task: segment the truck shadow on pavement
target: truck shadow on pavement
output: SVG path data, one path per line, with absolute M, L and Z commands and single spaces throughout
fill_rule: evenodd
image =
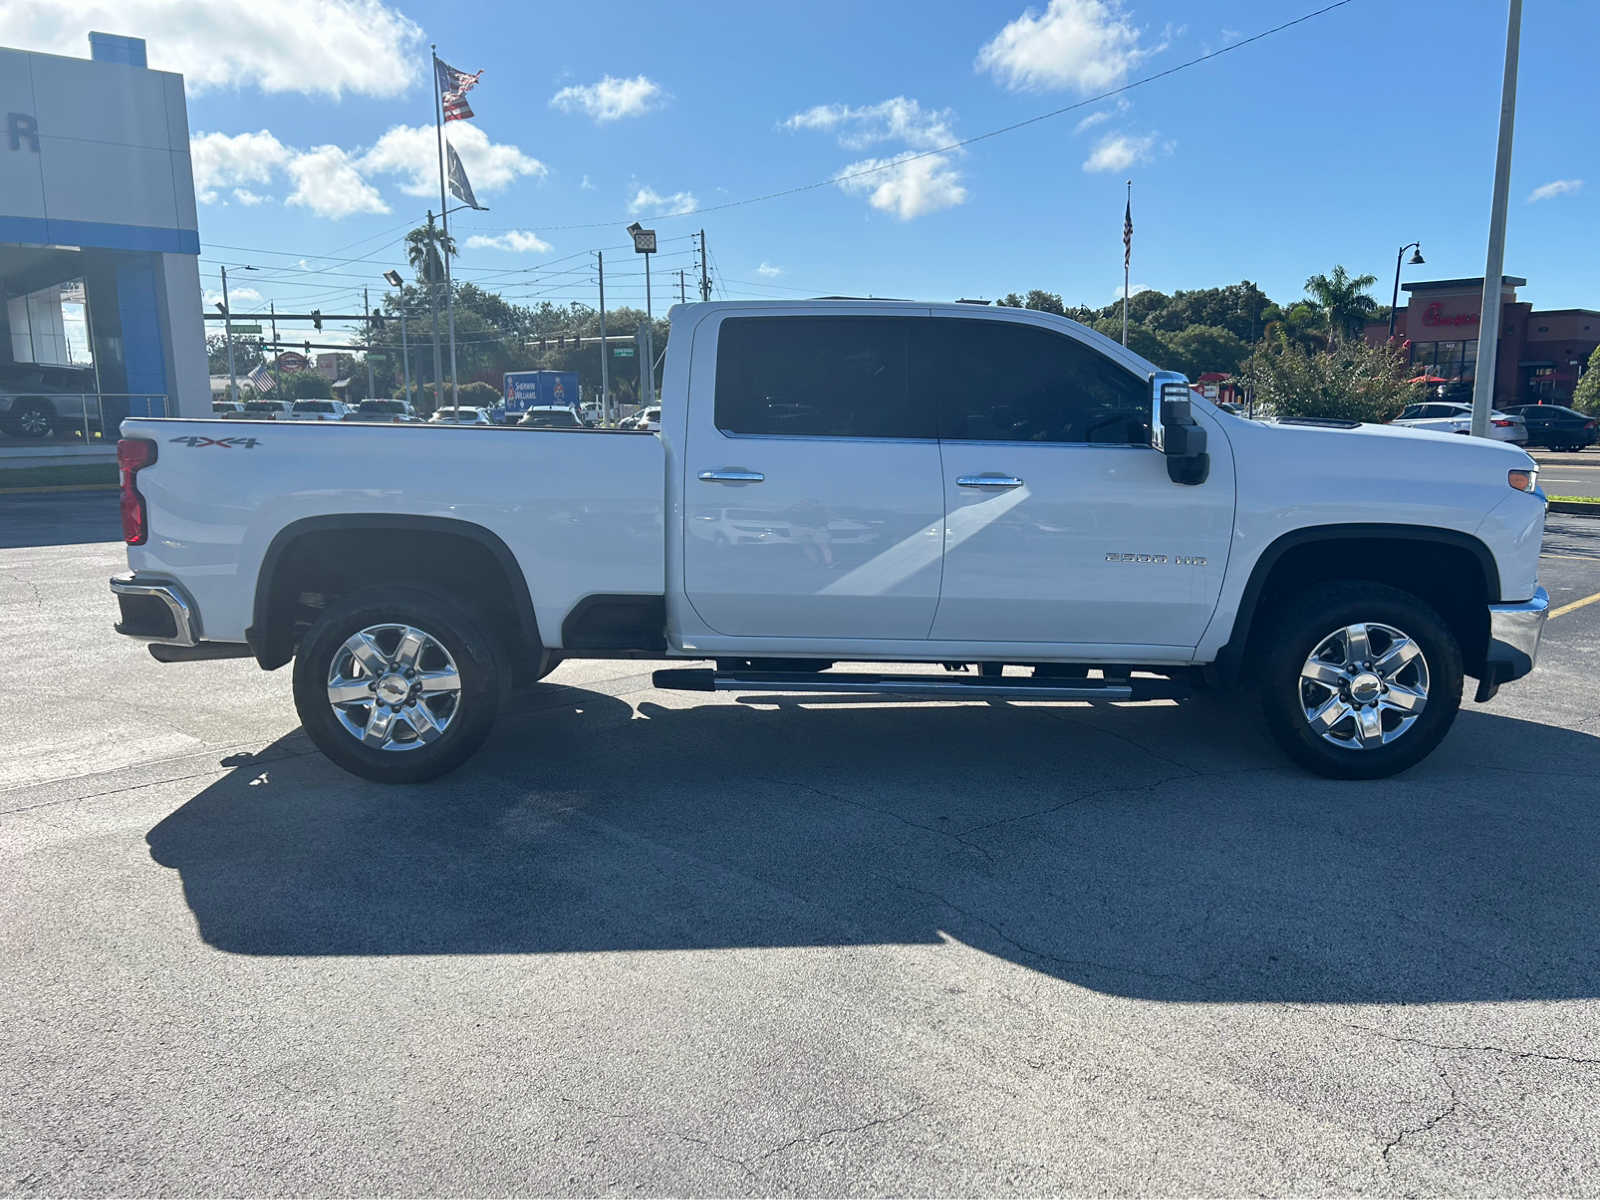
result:
M 344 775 L 294 733 L 205 789 L 148 833 L 153 858 L 177 871 L 204 940 L 223 951 L 253 955 L 517 954 L 960 942 L 1092 989 L 1158 1000 L 1371 1003 L 1577 998 L 1600 994 L 1600 738 L 1470 709 L 1432 759 L 1397 780 L 1347 785 L 1299 774 L 1257 735 L 1255 713 L 1221 697 L 1172 707 L 854 705 L 789 701 L 636 708 L 597 692 L 548 685 L 522 699 L 481 755 L 456 774 L 425 786 L 387 789 Z

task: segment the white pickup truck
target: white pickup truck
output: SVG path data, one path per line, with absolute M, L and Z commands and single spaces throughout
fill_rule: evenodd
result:
M 1471 674 L 1479 702 L 1532 669 L 1549 601 L 1537 578 L 1545 505 L 1531 458 L 1505 443 L 1351 423 L 1250 421 L 1218 411 L 1175 376 L 1072 321 L 1026 310 L 876 301 L 681 304 L 672 310 L 658 433 L 520 428 L 131 419 L 123 423 L 121 500 L 131 573 L 112 579 L 124 634 L 147 640 L 161 662 L 251 656 L 269 671 L 293 661 L 293 694 L 307 734 L 339 766 L 380 782 L 422 781 L 458 766 L 485 740 L 507 688 L 542 678 L 563 658 L 682 658 L 716 665 L 658 670 L 657 686 L 695 689 L 1119 702 L 1180 699 L 1199 686 L 1255 690 L 1266 724 L 1290 756 L 1317 773 L 1346 778 L 1384 777 L 1418 762 L 1446 735 Z

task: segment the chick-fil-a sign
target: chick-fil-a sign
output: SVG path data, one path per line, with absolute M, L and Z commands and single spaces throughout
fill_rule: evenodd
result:
M 1433 302 L 1423 312 L 1422 323 L 1426 326 L 1446 326 L 1475 325 L 1479 323 L 1479 314 L 1475 312 L 1469 313 L 1444 314 L 1441 302 Z

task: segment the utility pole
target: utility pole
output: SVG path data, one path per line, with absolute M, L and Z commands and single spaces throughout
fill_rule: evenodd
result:
M 432 262 L 430 255 L 424 255 L 424 271 L 427 276 L 432 319 L 433 373 L 435 404 L 436 410 L 442 407 L 442 362 L 436 282 L 433 277 Z M 434 218 L 430 210 L 427 214 L 428 246 L 431 251 L 434 246 L 433 236 Z
M 446 305 L 449 330 L 450 364 L 453 395 L 453 406 L 459 408 L 459 387 L 456 364 L 456 346 L 453 307 L 453 292 L 449 259 L 448 206 L 444 150 L 442 100 L 439 83 L 439 73 L 436 46 L 432 46 L 432 62 L 436 99 L 436 134 L 439 170 L 441 205 L 441 221 L 443 240 L 440 249 L 444 264 L 444 279 L 446 290 Z
M 274 377 L 277 396 L 280 401 L 284 399 L 284 394 L 281 382 L 281 368 L 279 364 L 278 335 L 275 318 L 275 300 L 268 303 L 271 314 L 271 326 L 274 345 Z
M 606 339 L 603 251 L 596 251 L 599 289 L 599 318 L 601 383 L 602 387 L 601 408 L 602 425 L 609 425 L 611 421 L 611 409 L 609 393 L 609 349 Z
M 1480 313 L 1470 434 L 1477 437 L 1487 437 L 1494 393 L 1498 343 L 1501 330 L 1505 232 L 1506 228 L 1518 69 L 1522 0 L 1509 0 L 1508 21 L 1496 166 Z
M 651 298 L 650 253 L 646 252 L 644 256 L 645 260 L 645 268 L 647 311 L 644 357 L 644 371 L 647 382 L 641 401 L 647 405 L 653 403 L 655 392 L 654 370 L 652 361 L 653 355 L 653 318 Z
M 680 289 L 680 303 L 686 303 L 685 276 L 685 272 L 682 268 L 678 269 Z
M 225 265 L 221 269 L 221 278 L 223 297 L 223 306 L 229 375 L 229 399 L 235 403 L 239 401 L 236 378 L 233 338 L 231 330 L 231 310 L 228 298 L 227 271 Z
M 703 302 L 709 302 L 711 298 L 711 289 L 708 272 L 705 232 L 702 228 L 699 232 L 700 250 L 700 286 L 701 298 Z
M 373 369 L 371 360 L 372 332 L 372 323 L 370 303 L 368 289 L 363 287 L 363 305 L 364 311 L 367 315 L 366 324 L 366 334 L 365 338 L 367 347 L 363 355 L 365 361 L 367 379 L 366 398 L 371 399 L 374 395 Z
M 404 393 L 407 404 L 411 403 L 411 379 L 407 335 L 406 314 L 404 308 L 404 298 L 402 292 L 400 319 L 402 342 L 402 360 L 404 379 Z

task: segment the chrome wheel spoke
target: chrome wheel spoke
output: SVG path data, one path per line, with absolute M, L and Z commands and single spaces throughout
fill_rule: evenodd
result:
M 1386 680 L 1391 679 L 1419 656 L 1421 651 L 1414 641 L 1408 638 L 1401 638 L 1394 641 L 1383 655 L 1374 664 L 1374 671 Z
M 408 627 L 404 631 L 392 659 L 394 667 L 401 670 L 413 670 L 417 668 L 420 656 L 431 639 L 419 630 Z
M 393 711 L 385 706 L 374 704 L 365 726 L 362 740 L 366 745 L 376 748 L 382 748 L 391 740 L 394 715 Z
M 418 739 L 424 742 L 430 742 L 437 739 L 444 730 L 425 703 L 418 702 L 404 710 L 403 718 L 414 732 Z
M 1326 735 L 1330 729 L 1350 715 L 1354 710 L 1336 693 L 1313 712 L 1308 713 L 1308 720 L 1317 731 Z
M 369 681 L 338 678 L 328 684 L 327 692 L 330 703 L 336 706 L 344 704 L 361 703 L 371 703 L 373 699 L 372 689 Z
M 1391 684 L 1380 700 L 1381 707 L 1413 715 L 1420 713 L 1426 705 L 1426 693 L 1411 688 Z
M 1367 706 L 1356 710 L 1357 735 L 1363 748 L 1369 748 L 1383 744 L 1384 733 L 1381 714 L 1377 706 Z
M 453 668 L 443 670 L 419 672 L 415 680 L 424 695 L 432 695 L 449 694 L 459 692 L 461 685 L 460 673 Z
M 1351 665 L 1365 661 L 1370 657 L 1371 651 L 1368 626 L 1363 624 L 1347 626 L 1343 631 L 1343 638 L 1346 654 L 1346 664 Z
M 387 672 L 389 668 L 389 660 L 371 636 L 371 630 L 365 630 L 349 638 L 344 645 L 344 649 L 350 653 L 351 657 L 375 678 Z
M 1336 690 L 1346 681 L 1346 674 L 1340 667 L 1315 659 L 1309 659 L 1302 669 L 1301 675 L 1302 679 Z

